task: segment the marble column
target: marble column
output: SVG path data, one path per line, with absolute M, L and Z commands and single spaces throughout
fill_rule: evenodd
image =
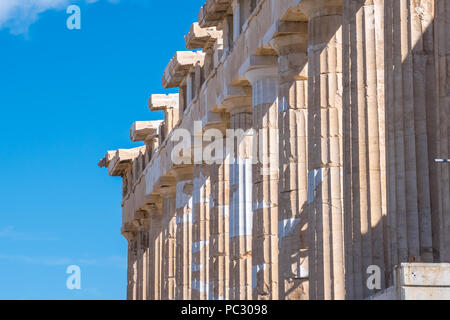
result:
M 343 168 L 342 89 L 342 1 L 335 0 L 329 1 L 319 0 L 308 3 L 307 11 L 308 15 L 309 47 L 308 78 L 309 82 L 308 103 L 308 193 L 311 253 L 309 262 L 310 288 L 310 299 L 345 299 L 343 220 Z
M 429 156 L 431 163 L 435 158 L 444 159 L 450 158 L 450 49 L 450 42 L 448 29 L 450 31 L 450 3 L 445 0 L 435 0 L 435 22 L 434 27 L 435 41 L 436 86 L 437 106 L 434 110 L 431 108 L 427 108 L 428 112 L 427 117 L 430 123 L 428 129 L 429 134 L 432 140 Z M 433 224 L 433 245 L 434 261 L 450 262 L 450 165 L 445 163 L 437 164 L 435 163 L 430 166 L 431 171 L 430 184 L 432 198 Z M 430 85 L 434 84 L 432 80 Z
M 150 214 L 149 223 L 149 289 L 149 300 L 162 300 L 161 291 L 161 270 L 162 272 L 161 264 L 162 260 L 161 251 L 162 220 L 162 212 L 160 207 L 160 210 L 156 210 Z
M 230 128 L 227 132 L 227 151 L 229 158 L 229 247 L 230 260 L 229 275 L 229 299 L 234 300 L 252 300 L 252 231 L 253 221 L 252 198 L 252 147 L 253 141 L 251 95 L 249 88 L 233 87 L 229 89 L 231 95 L 224 100 L 223 105 L 230 114 Z
M 141 241 L 142 263 L 141 261 L 142 267 L 142 277 L 141 300 L 149 300 L 149 267 L 150 263 L 149 258 L 149 225 L 148 220 L 144 223 L 144 227 L 141 231 Z
M 381 282 L 385 288 L 386 260 L 389 248 L 387 238 L 387 219 L 386 170 L 385 101 L 385 82 L 384 15 L 384 1 L 363 0 L 359 1 L 344 0 L 343 31 L 343 86 L 344 90 L 343 97 L 344 157 L 344 190 L 350 190 L 344 196 L 346 260 L 346 298 L 351 299 L 361 299 L 377 292 L 367 286 L 368 271 L 370 266 L 378 266 L 381 271 Z
M 271 40 L 270 44 L 278 53 L 279 86 L 278 91 L 279 100 L 278 115 L 280 161 L 278 225 L 279 239 L 279 282 L 280 289 L 279 298 L 290 300 L 305 300 L 309 298 L 308 247 L 308 211 L 307 186 L 308 180 L 307 155 L 307 119 L 308 94 L 307 59 L 308 33 L 306 22 L 279 22 L 277 36 Z
M 177 181 L 176 192 L 176 222 L 177 226 L 176 233 L 176 296 L 177 300 L 187 300 L 191 299 L 191 276 L 192 254 L 191 248 L 192 246 L 192 215 L 193 205 L 192 201 L 193 179 L 193 166 L 186 166 L 174 170 L 174 175 Z
M 136 282 L 137 286 L 136 293 L 136 300 L 148 300 L 148 277 L 149 265 L 148 258 L 149 238 L 148 240 L 149 232 L 149 213 L 145 210 L 137 210 L 134 215 L 134 219 L 131 224 L 135 230 L 136 254 Z
M 375 20 L 384 19 L 385 70 L 385 102 L 386 136 L 387 216 L 389 244 L 386 259 L 386 268 L 390 270 L 399 263 L 410 261 L 418 261 L 427 262 L 438 261 L 436 247 L 439 238 L 434 227 L 441 225 L 438 221 L 439 214 L 432 214 L 435 208 L 439 211 L 435 201 L 438 191 L 433 180 L 438 181 L 434 159 L 437 149 L 434 143 L 437 137 L 435 128 L 439 127 L 436 97 L 437 80 L 436 75 L 434 45 L 436 38 L 434 34 L 434 10 L 432 1 L 397 1 L 389 0 L 384 3 L 374 2 L 375 12 Z M 392 284 L 393 275 L 386 271 L 386 286 Z M 377 15 L 377 8 L 384 6 L 384 13 Z M 360 14 L 363 20 L 367 14 L 367 10 Z M 377 41 L 377 47 L 381 46 Z
M 192 281 L 192 299 L 197 300 L 203 300 L 208 299 L 210 290 L 208 273 L 209 269 L 209 210 L 210 184 L 210 179 L 209 166 L 205 164 L 194 164 L 194 170 L 193 193 L 193 222 L 192 263 L 191 267 Z
M 162 233 L 162 293 L 161 300 L 175 300 L 175 290 L 176 284 L 175 277 L 176 255 L 176 184 L 174 180 L 163 184 L 160 189 L 163 204 Z
M 127 280 L 127 300 L 137 300 L 137 281 L 136 276 L 137 272 L 136 267 L 137 254 L 136 249 L 136 232 L 128 234 L 128 257 Z
M 230 265 L 230 250 L 229 227 L 229 185 L 230 181 L 229 172 L 229 158 L 226 154 L 223 159 L 211 165 L 210 172 L 210 197 L 209 201 L 210 211 L 210 231 L 209 250 L 210 258 L 209 269 L 210 291 L 211 296 L 210 299 L 215 300 L 228 300 L 230 297 L 229 293 Z M 220 125 L 215 124 L 213 128 L 219 130 L 225 138 L 228 121 L 223 121 Z M 222 141 L 224 145 L 226 141 Z
M 143 257 L 142 236 L 142 231 L 138 229 L 136 239 L 136 257 L 137 255 L 136 262 L 136 299 L 134 300 L 142 300 L 143 292 Z
M 253 203 L 252 276 L 253 299 L 278 299 L 278 190 L 279 168 L 279 153 L 278 146 L 279 142 L 278 125 L 278 79 L 277 58 L 273 56 L 251 56 L 246 64 L 248 68 L 245 72 L 245 76 L 252 85 L 252 109 L 253 115 L 252 126 L 254 130 L 254 146 L 255 156 L 252 176 L 253 186 Z

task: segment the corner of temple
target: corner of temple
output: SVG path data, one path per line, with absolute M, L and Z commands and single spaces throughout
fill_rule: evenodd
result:
M 328 0 L 207 0 L 183 41 L 188 51 L 177 51 L 165 68 L 161 83 L 165 89 L 177 89 L 179 93 L 153 94 L 148 99 L 149 111 L 165 113 L 163 121 L 136 121 L 130 129 L 131 142 L 144 142 L 144 147 L 108 152 L 98 165 L 107 168 L 111 176 L 122 176 L 122 234 L 129 240 L 129 299 L 182 300 L 222 299 L 226 300 L 273 299 L 292 300 L 450 298 L 450 236 L 443 219 L 450 216 L 449 184 L 447 119 L 449 78 L 448 35 L 450 4 L 445 1 L 422 0 L 418 9 L 412 1 L 403 1 L 401 10 L 386 7 L 387 1 Z M 371 273 L 379 276 L 379 286 L 371 287 L 365 280 Z M 316 247 L 322 248 L 318 258 Z

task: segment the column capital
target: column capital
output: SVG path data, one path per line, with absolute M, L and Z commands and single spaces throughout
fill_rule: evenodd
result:
M 277 21 L 271 28 L 264 38 L 265 44 L 266 42 L 278 53 L 278 64 L 280 79 L 279 79 L 281 83 L 288 82 L 295 80 L 306 80 L 308 77 L 307 63 L 308 64 L 308 22 L 289 22 Z
M 145 212 L 147 211 L 138 210 L 134 215 L 133 220 L 132 220 L 128 223 L 133 226 L 135 228 L 136 232 L 138 232 L 148 227 L 148 223 L 149 221 L 148 216 L 149 218 L 148 213 Z
M 209 129 L 217 129 L 222 130 L 221 128 L 227 125 L 227 119 L 222 110 L 219 107 L 219 110 L 211 111 L 207 111 L 205 115 L 203 116 L 202 120 L 203 132 Z
M 176 193 L 176 181 L 175 177 L 171 176 L 166 176 L 161 178 L 160 183 L 159 190 L 162 197 L 170 197 L 175 195 Z
M 162 199 L 160 195 L 150 195 L 147 199 L 145 206 L 145 210 L 148 211 L 149 215 L 152 216 L 160 216 L 162 213 Z
M 135 240 L 137 235 L 137 228 L 131 223 L 125 223 L 121 228 L 121 233 L 129 242 Z
M 177 182 L 182 181 L 191 180 L 193 179 L 194 167 L 193 165 L 185 165 L 183 166 L 175 167 L 172 171 L 171 173 L 173 174 Z
M 145 229 L 149 227 L 149 224 L 150 212 L 146 210 L 142 209 L 135 212 L 133 223 L 137 226 L 138 231 Z
M 220 108 L 224 108 L 228 112 L 233 115 L 234 114 L 252 112 L 252 91 L 251 87 L 247 86 L 229 86 L 224 88 L 221 96 L 217 100 L 217 104 Z
M 308 44 L 308 22 L 302 22 L 292 21 L 288 22 L 282 21 L 276 21 L 271 27 L 264 37 L 263 41 L 266 46 L 269 45 L 276 51 L 279 56 L 288 54 L 294 51 L 306 51 Z
M 244 63 L 239 70 L 239 78 L 245 78 L 253 85 L 260 80 L 271 78 L 276 78 L 278 75 L 278 60 L 277 56 L 259 56 L 251 55 Z
M 152 216 L 161 216 L 162 214 L 162 204 L 161 202 L 161 207 L 159 206 L 151 206 L 147 205 L 146 207 L 151 217 Z
M 228 126 L 229 119 L 227 114 L 222 110 L 221 112 L 209 112 L 207 116 L 207 120 L 203 125 L 203 130 L 205 131 L 209 129 L 216 129 L 220 131 L 224 134 Z M 213 115 L 213 119 L 212 119 L 208 116 Z
M 342 14 L 343 0 L 296 0 L 297 6 L 296 6 L 299 10 L 307 15 L 309 20 L 316 17 L 329 15 Z

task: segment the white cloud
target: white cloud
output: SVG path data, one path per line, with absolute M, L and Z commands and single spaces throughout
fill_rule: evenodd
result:
M 6 226 L 8 227 L 1 228 L 0 231 L 0 239 L 5 239 L 23 241 L 57 241 L 60 239 L 59 238 L 47 236 L 46 234 L 38 233 L 29 233 L 17 232 L 13 226 Z
M 69 0 L 2 0 L 0 3 L 0 28 L 6 28 L 10 29 L 11 33 L 16 34 L 26 33 L 30 25 L 34 23 L 38 18 L 40 13 L 50 10 L 62 10 L 69 2 Z
M 81 2 L 79 0 L 0 0 L 0 29 L 5 28 L 9 29 L 12 34 L 22 34 L 27 33 L 29 26 L 38 20 L 40 14 L 49 10 L 64 10 L 68 5 Z M 100 0 L 84 0 L 88 3 L 93 3 Z M 116 3 L 120 0 L 108 0 L 108 2 Z

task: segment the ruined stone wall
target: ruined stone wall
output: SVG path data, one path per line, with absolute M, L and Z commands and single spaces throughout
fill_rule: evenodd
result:
M 449 165 L 434 160 L 450 157 L 450 3 L 446 0 L 207 0 L 186 38 L 186 48 L 200 51 L 178 51 L 164 71 L 162 83 L 165 88 L 179 88 L 179 95 L 152 95 L 149 102 L 150 111 L 165 111 L 165 122 L 136 122 L 131 131 L 131 140 L 144 142 L 144 147 L 109 152 L 100 165 L 108 168 L 110 176 L 122 176 L 124 184 L 122 233 L 129 242 L 127 299 L 364 299 L 394 285 L 394 267 L 407 262 L 437 263 L 450 261 L 450 194 Z M 212 163 L 195 156 L 208 151 L 212 142 L 225 145 L 230 139 L 236 142 Z M 373 271 L 380 271 L 380 286 L 375 288 L 366 283 Z M 179 146 L 181 141 L 195 145 L 188 152 Z M 217 141 L 208 136 L 211 132 L 222 135 L 224 140 Z

